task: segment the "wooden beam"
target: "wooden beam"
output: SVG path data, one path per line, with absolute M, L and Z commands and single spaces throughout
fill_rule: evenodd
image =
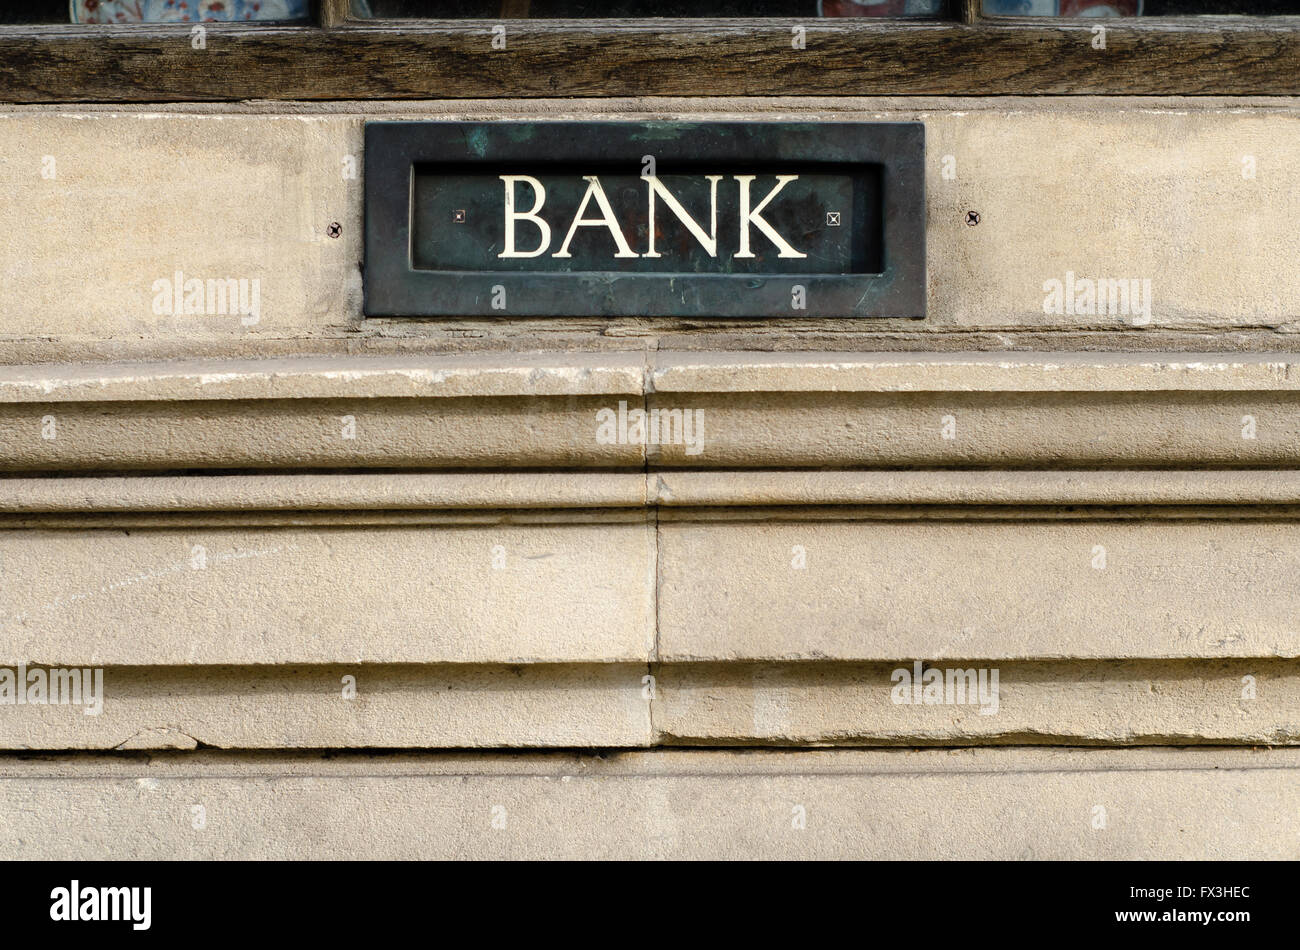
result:
M 349 19 L 351 11 L 351 0 L 319 0 L 320 14 L 320 24 L 326 28 L 340 25 Z
M 1093 48 L 1095 19 L 996 18 L 969 24 L 930 21 L 800 22 L 807 30 L 806 50 L 791 48 L 791 20 L 735 21 L 522 21 L 511 30 L 508 49 L 494 50 L 486 23 L 462 21 L 355 21 L 336 29 L 211 24 L 205 49 L 194 50 L 185 28 L 16 28 L 0 31 L 0 101 L 18 103 L 461 98 L 740 95 L 1001 95 L 1072 94 L 1178 95 L 1300 95 L 1300 18 L 1137 18 L 1107 21 L 1106 49 Z

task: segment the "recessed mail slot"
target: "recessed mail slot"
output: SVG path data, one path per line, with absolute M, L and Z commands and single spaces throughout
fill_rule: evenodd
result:
M 366 128 L 366 314 L 372 316 L 760 316 L 923 317 L 925 310 L 923 127 L 919 123 L 376 122 Z

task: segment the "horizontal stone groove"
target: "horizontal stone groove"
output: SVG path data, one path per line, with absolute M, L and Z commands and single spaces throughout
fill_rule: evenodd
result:
M 471 473 L 299 474 L 0 478 L 0 514 L 219 512 L 324 512 L 454 510 L 738 507 L 742 508 L 844 506 L 1022 506 L 1300 506 L 1300 470 L 1159 471 L 1101 470 L 1096 471 L 765 471 L 613 473 Z
M 0 750 L 289 749 L 338 748 L 634 748 L 656 746 L 749 746 L 1176 745 L 1300 745 L 1300 661 L 1269 659 L 1214 661 L 1003 662 L 974 659 L 924 664 L 955 683 L 950 703 L 938 692 L 921 704 L 900 702 L 898 669 L 913 674 L 913 659 L 883 663 L 802 663 L 435 665 L 352 664 L 272 667 L 225 666 L 105 667 L 93 704 L 15 704 L 0 691 Z M 984 683 L 997 670 L 997 693 L 959 693 L 951 669 L 985 671 Z
M 1300 750 L 1077 750 L 976 749 L 959 751 L 640 752 L 604 757 L 557 755 L 289 755 L 155 754 L 146 760 L 80 756 L 22 759 L 0 756 L 0 810 L 10 837 L 9 857 L 76 860 L 99 858 L 527 858 L 694 857 L 981 859 L 1295 859 L 1300 856 L 1295 817 L 1300 804 Z M 204 828 L 195 831 L 195 805 L 203 806 Z
M 403 318 L 369 318 L 377 327 L 364 341 L 370 356 L 402 356 L 423 359 L 495 354 L 503 358 L 521 351 L 560 354 L 624 353 L 630 346 L 659 347 L 663 353 L 767 352 L 784 354 L 842 352 L 858 356 L 890 354 L 905 358 L 925 352 L 956 358 L 976 352 L 1011 353 L 1020 358 L 1061 353 L 1132 356 L 1146 353 L 1156 360 L 1186 353 L 1223 360 L 1254 359 L 1260 353 L 1285 355 L 1294 360 L 1300 350 L 1300 336 L 1274 326 L 1184 329 L 1101 325 L 1090 328 L 1054 329 L 1007 325 L 996 329 L 900 327 L 897 322 L 853 319 L 792 320 L 787 318 L 725 319 L 644 317 L 636 318 L 590 318 L 444 319 L 412 329 Z M 206 359 L 236 361 L 304 357 L 347 358 L 356 355 L 358 341 L 350 334 L 347 339 L 328 336 L 216 338 L 0 339 L 0 364 L 16 366 L 74 364 L 118 365 Z
M 1047 774 L 1140 771 L 1167 772 L 1226 771 L 1231 772 L 1300 770 L 1300 747 L 1233 747 L 996 747 L 941 749 L 759 749 L 725 750 L 690 748 L 635 750 L 524 750 L 514 754 L 490 750 L 180 750 L 25 753 L 11 749 L 0 753 L 0 780 L 76 778 L 87 781 L 129 778 L 151 774 L 159 779 L 226 778 L 245 776 L 339 777 L 359 775 L 382 777 L 464 776 L 575 777 L 620 778 L 729 775 L 798 776 L 977 774 Z

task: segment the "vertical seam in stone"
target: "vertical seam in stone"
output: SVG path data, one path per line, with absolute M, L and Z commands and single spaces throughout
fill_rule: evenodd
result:
M 658 665 L 660 637 L 660 592 L 661 584 L 659 551 L 660 547 L 658 493 L 656 485 L 652 485 L 652 479 L 658 478 L 650 472 L 649 444 L 643 446 L 643 464 L 645 499 L 651 530 L 653 579 L 652 584 L 652 609 L 653 641 L 646 675 L 650 676 L 651 689 L 648 701 L 648 715 L 651 747 L 659 746 L 660 736 L 655 722 L 654 707 L 659 685 L 656 675 Z M 656 337 L 651 348 L 646 350 L 643 366 L 643 409 L 648 419 L 650 408 L 650 395 L 654 392 L 653 373 L 657 364 L 655 357 L 660 343 Z

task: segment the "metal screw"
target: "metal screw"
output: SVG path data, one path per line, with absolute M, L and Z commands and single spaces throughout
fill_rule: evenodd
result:
M 337 222 L 334 222 L 327 226 L 327 233 L 330 238 L 338 238 L 341 233 L 341 224 Z
M 967 225 L 972 227 L 978 225 L 980 218 L 979 212 L 971 210 L 973 211 L 967 211 L 965 220 Z
M 467 215 L 465 210 L 453 210 L 453 223 L 465 223 L 467 219 Z

